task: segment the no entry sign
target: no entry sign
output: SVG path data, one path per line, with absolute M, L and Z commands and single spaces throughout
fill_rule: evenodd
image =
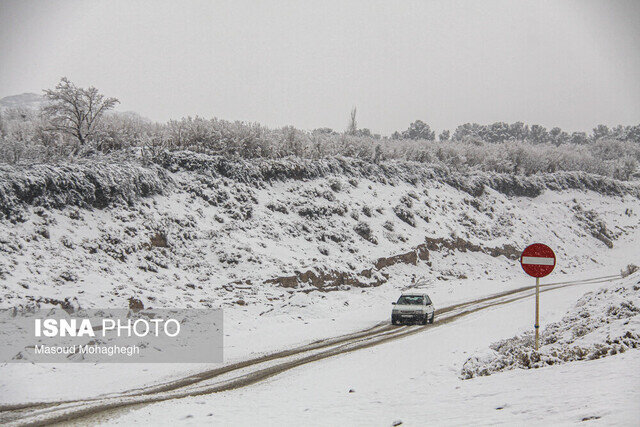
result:
M 552 272 L 556 263 L 556 258 L 553 250 L 544 244 L 537 243 L 529 246 L 523 251 L 520 260 L 523 270 L 531 276 L 538 278 L 546 276 Z
M 556 263 L 556 258 L 552 249 L 543 244 L 536 243 L 527 247 L 522 253 L 520 260 L 523 270 L 528 274 L 536 278 L 535 307 L 535 350 L 538 351 L 539 347 L 539 299 L 540 277 L 544 277 L 552 272 Z

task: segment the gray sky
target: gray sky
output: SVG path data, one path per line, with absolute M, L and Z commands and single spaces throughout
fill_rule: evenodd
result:
M 132 110 L 150 118 L 162 121 L 189 115 L 259 122 L 270 126 L 293 125 L 306 129 L 328 126 L 343 131 L 352 105 L 358 107 L 358 125 L 385 134 L 406 128 L 412 120 L 421 119 L 437 129 L 452 129 L 465 122 L 523 121 L 571 130 L 589 130 L 596 124 L 639 124 L 640 114 L 640 2 L 636 1 L 375 1 L 134 1 L 0 1 L 0 97 L 52 87 L 64 75 L 80 86 L 92 85 L 121 100 L 120 110 Z

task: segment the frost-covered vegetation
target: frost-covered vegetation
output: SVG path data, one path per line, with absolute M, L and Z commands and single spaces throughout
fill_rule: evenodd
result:
M 391 160 L 405 160 L 447 167 L 457 171 L 486 171 L 524 175 L 562 171 L 582 171 L 624 180 L 630 179 L 636 173 L 640 159 L 640 143 L 632 140 L 619 140 L 609 137 L 578 144 L 570 142 L 557 145 L 549 142 L 536 144 L 526 140 L 491 142 L 474 139 L 439 141 L 382 138 L 322 132 L 308 132 L 293 128 L 269 129 L 260 125 L 214 119 L 188 118 L 163 124 L 151 123 L 135 115 L 113 114 L 104 118 L 101 128 L 94 137 L 94 141 L 78 152 L 85 157 L 103 153 L 120 157 L 150 159 L 165 150 L 177 151 L 186 150 L 232 158 L 250 159 L 261 158 L 278 159 L 292 156 L 310 159 L 328 159 L 339 156 L 354 158 L 373 164 Z M 46 131 L 46 122 L 31 112 L 22 115 L 14 112 L 6 112 L 2 115 L 0 129 L 1 134 L 0 157 L 6 162 L 13 163 L 68 159 L 77 149 L 75 142 Z
M 581 360 L 591 360 L 620 353 L 640 347 L 640 275 L 636 273 L 627 277 L 624 285 L 616 288 L 603 288 L 598 291 L 585 294 L 564 317 L 561 321 L 548 325 L 541 333 L 541 345 L 539 351 L 535 351 L 533 332 L 527 332 L 521 335 L 494 343 L 486 354 L 471 357 L 462 368 L 461 377 L 467 379 L 479 376 L 486 376 L 497 372 L 519 368 L 523 369 L 540 368 L 546 366 Z
M 66 206 L 73 206 L 103 208 L 118 203 L 130 204 L 139 198 L 161 193 L 171 181 L 168 175 L 163 169 L 156 166 L 144 167 L 134 163 L 117 163 L 101 161 L 85 161 L 81 163 L 71 163 L 54 165 L 40 164 L 21 166 L 0 165 L 0 218 L 7 217 L 13 220 L 19 220 L 24 207 L 28 205 L 56 208 L 62 208 Z
M 111 157 L 150 161 L 164 151 L 189 151 L 235 159 L 277 159 L 294 157 L 317 160 L 344 157 L 357 159 L 370 164 L 379 164 L 389 160 L 418 162 L 465 173 L 483 171 L 524 175 L 562 171 L 578 171 L 602 175 L 626 181 L 636 176 L 640 159 L 640 126 L 618 126 L 612 129 L 602 125 L 595 127 L 591 135 L 581 132 L 568 133 L 558 128 L 548 130 L 538 125 L 529 126 L 521 122 L 510 124 L 500 122 L 489 125 L 469 124 L 459 125 L 451 137 L 450 131 L 442 131 L 438 142 L 427 124 L 419 120 L 412 123 L 406 131 L 394 133 L 391 138 L 374 135 L 367 129 L 357 129 L 354 116 L 345 133 L 326 128 L 307 131 L 288 126 L 274 130 L 257 123 L 232 122 L 215 118 L 188 117 L 163 123 L 154 123 L 133 113 L 105 113 L 118 101 L 113 98 L 103 98 L 94 88 L 82 89 L 63 79 L 55 90 L 46 91 L 49 103 L 44 103 L 41 110 L 34 109 L 6 108 L 0 112 L 0 160 L 9 163 L 24 163 L 62 161 L 105 154 Z M 109 107 L 99 113 L 89 111 L 79 119 L 68 113 L 69 107 L 52 105 L 57 94 L 66 91 L 77 91 L 79 99 L 97 97 Z M 86 100 L 79 108 L 94 104 Z
M 346 185 L 353 187 L 360 178 L 391 186 L 402 183 L 414 186 L 427 183 L 443 183 L 478 198 L 489 188 L 509 196 L 537 197 L 546 190 L 591 190 L 601 194 L 640 197 L 640 187 L 634 182 L 624 182 L 584 172 L 562 172 L 538 174 L 530 176 L 515 176 L 511 174 L 479 171 L 464 173 L 442 166 L 425 165 L 418 162 L 390 160 L 376 164 L 354 158 L 342 157 L 323 159 L 304 159 L 293 157 L 278 159 L 254 159 L 228 158 L 184 151 L 176 152 L 164 151 L 153 158 L 153 162 L 144 166 L 134 161 L 116 161 L 108 156 L 58 164 L 0 165 L 0 217 L 19 218 L 19 212 L 28 205 L 59 208 L 70 206 L 103 208 L 118 203 L 130 203 L 142 197 L 160 193 L 173 184 L 172 173 L 190 173 L 190 179 L 185 179 L 184 189 L 214 203 L 222 197 L 211 189 L 215 180 L 226 179 L 257 189 L 279 182 L 327 179 L 329 187 L 324 193 L 312 195 L 326 201 L 328 212 L 346 212 L 342 206 L 334 204 L 334 194 L 344 189 L 339 177 L 347 180 Z M 576 207 L 575 218 L 592 226 L 591 234 L 610 240 L 611 236 L 593 217 L 594 213 Z M 405 196 L 393 209 L 397 217 L 408 224 L 415 225 L 412 196 Z M 273 201 L 268 209 L 275 211 L 286 211 L 287 207 Z M 322 212 L 313 210 L 301 210 L 299 215 L 316 216 Z M 363 215 L 371 214 L 369 208 L 364 208 Z M 424 215 L 419 211 L 415 211 L 417 218 Z M 246 212 L 238 218 L 246 218 Z M 208 190 L 199 189 L 204 185 Z

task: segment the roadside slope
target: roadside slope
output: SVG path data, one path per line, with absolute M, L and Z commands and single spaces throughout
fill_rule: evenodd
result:
M 639 234 L 640 201 L 635 185 L 594 177 L 551 175 L 533 177 L 453 174 L 418 164 L 367 165 L 353 160 L 296 164 L 293 160 L 234 163 L 218 159 L 177 156 L 162 169 L 91 164 L 62 167 L 34 167 L 32 175 L 13 170 L 0 181 L 0 207 L 11 214 L 0 222 L 0 281 L 4 308 L 54 304 L 68 308 L 127 307 L 133 299 L 152 307 L 226 307 L 258 305 L 262 311 L 277 310 L 290 291 L 344 291 L 354 288 L 375 288 L 383 285 L 406 286 L 422 276 L 435 285 L 464 280 L 510 279 L 520 272 L 517 262 L 519 251 L 533 241 L 543 241 L 554 248 L 562 261 L 557 270 L 565 273 L 610 265 L 607 250 Z

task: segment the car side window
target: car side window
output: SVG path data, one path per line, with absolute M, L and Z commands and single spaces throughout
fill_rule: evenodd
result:
M 429 297 L 427 295 L 425 302 L 426 300 L 426 305 L 430 305 L 431 303 L 431 301 Z

